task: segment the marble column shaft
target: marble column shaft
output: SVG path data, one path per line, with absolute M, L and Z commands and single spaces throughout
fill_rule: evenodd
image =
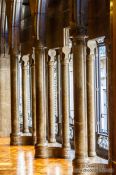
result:
M 58 135 L 61 139 L 62 135 L 62 128 L 61 130 L 62 126 L 62 116 L 61 118 L 62 114 L 62 111 L 61 106 L 62 108 L 61 103 L 61 52 L 57 57 L 57 69 L 58 71 L 57 75 L 58 89 L 57 95 L 58 95 L 57 99 L 58 107 Z
M 32 104 L 32 131 L 33 141 L 35 144 L 36 140 L 36 85 L 35 80 L 36 82 L 35 75 L 35 51 L 33 47 L 33 53 L 32 58 L 33 56 L 32 60 L 31 69 L 31 90 Z
M 70 148 L 70 144 L 69 131 L 69 55 L 71 51 L 71 48 L 67 47 L 69 46 L 64 46 L 62 50 L 63 54 L 64 52 L 64 57 L 62 59 L 62 135 L 63 139 L 62 137 L 63 142 L 62 145 L 63 143 L 63 148 Z
M 19 144 L 19 139 L 18 137 L 20 133 L 19 122 L 19 118 L 18 103 L 18 58 L 16 54 L 13 50 L 11 50 L 10 55 L 10 62 L 11 78 L 11 143 L 12 145 L 16 145 Z
M 54 100 L 54 64 L 56 53 L 56 51 L 52 49 L 51 48 L 48 52 L 49 57 L 48 64 L 48 111 L 49 127 L 49 141 L 50 143 L 54 143 L 56 141 L 55 136 L 55 120 L 54 105 L 55 101 Z
M 95 128 L 95 119 L 96 121 L 95 116 L 95 84 L 94 86 L 95 82 L 95 49 L 97 45 L 96 46 L 96 41 L 92 40 L 89 40 L 87 44 L 88 48 L 90 49 L 88 54 L 87 57 L 87 116 L 88 128 L 87 126 L 88 130 L 88 154 L 90 157 L 94 157 L 96 154 L 96 145 Z
M 86 121 L 87 121 L 86 117 L 85 94 L 85 67 L 86 51 L 86 47 L 85 36 L 79 36 L 75 38 L 73 38 L 73 69 L 74 87 L 74 132 L 75 152 L 75 158 L 73 162 L 74 164 L 80 163 L 78 164 L 83 163 L 86 161 L 87 153 L 86 145 L 87 145 L 86 125 Z
M 23 63 L 22 70 L 22 90 L 23 88 L 22 92 L 23 104 L 23 132 L 26 133 L 24 134 L 29 133 L 28 118 L 28 100 L 27 102 L 28 95 L 27 88 L 28 84 L 27 82 L 28 76 L 27 74 L 29 62 L 29 55 L 24 55 L 22 58 Z
M 45 78 L 44 80 L 45 76 L 44 70 L 45 72 L 44 65 L 45 67 L 44 62 L 45 62 L 44 60 L 45 52 L 44 48 L 41 43 L 37 42 L 35 48 L 35 60 L 36 80 L 36 132 L 37 142 L 35 148 L 35 157 L 38 158 L 44 158 L 48 157 L 47 149 L 46 144 L 46 131 L 45 127 L 46 123 L 46 112 L 45 97 L 45 86 L 44 88 L 45 82 L 44 84 Z
M 37 146 L 45 146 L 46 140 L 45 124 L 46 122 L 45 123 L 46 117 L 45 111 L 44 96 L 45 98 L 44 93 L 44 80 L 45 82 L 44 77 L 44 50 L 43 46 L 39 43 L 37 43 L 35 49 L 35 61 L 36 77 L 36 126 L 37 142 Z

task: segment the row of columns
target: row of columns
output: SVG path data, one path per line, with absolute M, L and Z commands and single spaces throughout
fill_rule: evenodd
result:
M 37 50 L 39 52 L 37 53 L 36 58 L 35 64 L 36 66 L 36 77 L 38 77 L 38 81 L 36 78 L 36 105 L 40 107 L 36 108 L 36 116 L 39 116 L 36 121 L 38 126 L 37 133 L 37 143 L 35 149 L 36 152 L 35 153 L 36 157 L 47 157 L 46 147 L 47 145 L 46 139 L 46 135 L 45 130 L 42 129 L 45 128 L 46 119 L 45 117 L 45 113 L 41 111 L 45 111 L 45 104 L 42 104 L 41 100 L 42 101 L 44 102 L 44 96 L 42 96 L 44 88 L 43 85 L 41 85 L 44 81 L 44 77 L 42 72 L 44 72 L 43 59 L 43 55 L 40 55 L 43 49 L 41 45 L 41 52 L 39 47 Z M 71 50 L 71 48 L 69 51 L 68 47 L 64 47 L 63 50 L 64 56 L 62 59 L 62 112 L 63 110 L 62 117 L 62 148 L 63 146 L 62 152 L 64 156 L 64 157 L 68 157 L 67 150 L 68 152 L 70 148 L 69 131 L 69 97 L 68 90 L 69 92 L 68 86 L 69 84 L 68 75 L 69 54 Z M 48 62 L 48 113 L 49 131 L 48 142 L 50 143 L 54 143 L 56 142 L 55 133 L 55 124 L 54 105 L 55 101 L 54 100 L 54 63 L 56 55 L 56 51 L 54 49 L 50 49 L 48 52 L 48 57 L 49 55 Z M 41 59 L 41 63 L 40 65 L 40 61 Z M 40 104 L 41 102 L 42 106 Z M 68 50 L 68 55 L 67 53 Z M 38 95 L 37 93 L 38 90 Z M 38 61 L 39 59 L 39 63 Z M 40 78 L 41 76 L 41 80 Z M 38 86 L 37 85 L 38 82 Z M 41 97 L 40 95 L 41 93 Z
M 85 72 L 84 68 L 85 66 L 85 58 L 81 55 L 86 56 L 86 45 L 85 38 L 76 38 L 76 42 L 80 45 L 78 45 L 78 48 L 75 42 L 74 46 L 79 49 L 77 50 L 73 50 L 73 55 L 75 52 L 76 58 L 78 55 L 78 59 L 75 59 L 78 63 L 74 61 L 74 70 L 79 71 L 79 72 L 74 73 L 74 77 L 76 74 L 76 81 L 74 79 L 74 85 L 76 89 L 76 94 L 73 95 L 76 97 L 75 113 L 78 112 L 75 116 L 75 141 L 77 146 L 77 148 L 79 144 L 79 148 L 77 150 L 77 157 L 81 157 L 89 155 L 91 157 L 95 156 L 96 154 L 96 148 L 95 143 L 96 145 L 95 134 L 95 106 L 94 99 L 95 101 L 94 88 L 94 76 L 95 78 L 94 71 L 95 49 L 97 46 L 95 41 L 88 41 L 87 45 L 90 51 L 87 57 L 87 104 L 88 108 L 87 111 L 87 118 L 86 120 L 85 102 L 86 98 L 85 97 L 85 76 L 84 78 Z M 69 87 L 68 89 L 69 83 L 68 69 L 69 63 L 69 55 L 71 51 L 70 47 L 66 46 L 61 50 L 64 54 L 64 56 L 62 60 L 62 121 L 63 147 L 65 151 L 70 148 L 69 129 Z M 53 84 L 53 73 L 54 75 L 53 69 L 54 61 L 56 54 L 55 50 L 49 50 L 48 56 L 49 54 L 50 58 L 48 65 L 49 69 L 48 71 L 49 73 L 49 81 L 48 79 L 49 85 L 49 108 L 50 116 L 49 114 L 50 120 L 50 135 L 51 137 L 49 141 L 52 142 L 55 140 L 55 129 L 54 131 L 55 124 L 54 120 L 55 120 L 53 113 L 54 113 L 54 105 Z M 88 121 L 87 127 L 88 129 L 88 137 L 87 139 L 86 129 L 85 131 L 86 125 L 86 121 Z M 80 85 L 77 89 L 75 82 Z M 88 153 L 86 146 L 88 142 Z M 82 130 L 82 132 L 80 135 L 80 130 Z M 79 52 L 80 54 L 80 61 L 79 58 Z M 82 53 L 84 49 L 85 53 Z M 77 115 L 79 117 L 77 119 L 76 117 Z M 78 129 L 77 125 L 78 123 L 79 127 Z M 80 75 L 80 77 L 78 76 L 77 78 L 77 75 Z M 79 108 L 76 107 L 78 106 Z M 80 120 L 79 118 L 80 115 Z M 77 136 L 77 141 L 76 139 Z
M 94 50 L 96 47 L 95 41 L 89 41 L 87 45 L 89 47 L 90 51 L 87 57 L 87 72 L 85 75 L 86 51 L 86 39 L 83 35 L 82 37 L 73 38 L 73 56 L 74 94 L 74 115 L 75 149 L 75 158 L 76 162 L 82 162 L 87 159 L 87 155 L 92 156 L 96 156 L 95 139 L 95 122 L 94 89 Z M 44 63 L 45 50 L 43 46 L 38 41 L 35 48 L 35 56 L 33 52 L 34 59 L 32 59 L 31 74 L 32 107 L 33 123 L 33 136 L 34 140 L 37 139 L 35 148 L 36 152 L 35 153 L 37 157 L 46 157 L 46 120 L 45 89 L 44 85 L 45 77 L 45 61 Z M 61 60 L 62 66 L 62 143 L 63 153 L 67 155 L 67 150 L 71 149 L 70 148 L 69 129 L 69 69 L 69 56 L 71 52 L 71 48 L 65 45 L 62 50 L 63 54 L 62 61 Z M 11 144 L 18 144 L 18 140 L 20 133 L 19 127 L 18 108 L 18 85 L 17 75 L 18 65 L 16 57 L 16 53 L 11 52 L 11 96 L 12 129 L 11 140 Z M 50 143 L 55 143 L 55 127 L 54 104 L 54 95 L 53 90 L 54 82 L 53 78 L 54 72 L 54 62 L 56 55 L 56 51 L 50 49 L 48 52 L 49 59 L 48 62 L 48 100 L 49 122 L 49 137 L 48 139 Z M 28 128 L 27 107 L 27 97 L 26 88 L 27 72 L 26 70 L 29 59 L 29 55 L 21 57 L 24 62 L 23 67 L 23 74 L 24 78 L 23 87 L 23 100 L 24 122 L 24 132 L 27 133 L 29 132 Z M 85 83 L 86 78 L 87 80 L 87 98 L 86 100 Z M 86 113 L 86 101 L 87 99 L 87 116 Z M 88 139 L 87 136 L 87 130 L 88 132 Z M 88 149 L 86 148 L 88 143 Z
M 11 71 L 11 114 L 12 118 L 11 123 L 12 123 L 11 140 L 11 145 L 17 145 L 21 144 L 20 141 L 20 136 L 24 135 L 25 136 L 30 136 L 29 126 L 28 115 L 28 94 L 29 96 L 28 88 L 30 85 L 28 81 L 30 77 L 29 76 L 29 72 L 31 69 L 31 83 L 32 105 L 32 111 L 33 119 L 32 123 L 33 125 L 32 129 L 33 129 L 32 133 L 33 137 L 33 143 L 35 143 L 36 129 L 36 115 L 35 111 L 36 105 L 35 96 L 36 98 L 35 91 L 35 73 L 34 58 L 30 59 L 29 55 L 24 55 L 21 59 L 21 56 L 12 49 L 10 52 L 11 60 L 10 59 Z M 22 134 L 20 128 L 19 113 L 19 83 L 18 85 L 19 80 L 18 69 L 19 63 L 20 61 L 21 66 L 22 76 L 22 106 L 23 124 L 23 132 Z M 19 57 L 19 60 L 18 59 Z

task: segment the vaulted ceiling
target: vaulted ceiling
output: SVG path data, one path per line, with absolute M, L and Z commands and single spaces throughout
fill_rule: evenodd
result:
M 109 10 L 110 8 L 109 1 L 105 0 L 75 0 L 77 1 L 71 0 L 1 0 L 0 3 L 0 40 L 1 42 L 0 49 L 0 53 L 7 52 L 8 46 L 16 49 L 17 51 L 21 47 L 23 52 L 28 52 L 34 44 L 36 40 L 40 40 L 44 45 L 51 48 L 56 47 L 62 46 L 63 30 L 64 27 L 70 27 L 72 35 L 76 35 L 78 32 L 78 28 L 85 32 L 90 38 L 94 38 L 99 36 L 108 35 L 109 31 Z

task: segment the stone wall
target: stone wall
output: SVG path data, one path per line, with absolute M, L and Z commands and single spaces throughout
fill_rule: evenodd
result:
M 10 105 L 11 107 L 10 102 L 10 59 L 9 55 L 6 55 L 4 58 L 4 55 L 1 55 L 0 58 L 0 137 L 5 137 L 10 135 L 11 129 L 11 114 L 10 110 L 11 112 Z

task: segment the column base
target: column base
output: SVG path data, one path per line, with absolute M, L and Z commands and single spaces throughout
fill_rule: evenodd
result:
M 90 157 L 96 157 L 96 152 L 89 152 L 88 155 Z
M 73 161 L 73 175 L 83 175 L 81 174 L 85 175 L 83 174 L 88 175 L 87 169 L 88 167 L 88 160 L 86 156 L 85 158 L 81 158 L 75 159 Z
M 30 136 L 33 135 L 29 132 L 23 132 L 22 135 L 25 136 Z
M 12 135 L 11 133 L 10 138 L 10 145 L 17 146 L 17 145 L 21 145 L 21 140 L 20 135 Z
M 37 137 L 35 136 L 33 136 L 33 144 L 35 145 L 37 142 Z
M 48 158 L 48 147 L 47 146 L 43 146 L 35 145 L 35 158 Z
M 65 159 L 70 159 L 70 147 L 68 148 L 62 148 L 61 154 L 62 152 L 62 157 Z
M 33 140 L 32 135 L 25 135 L 25 134 L 21 136 L 21 145 L 34 145 L 33 142 Z
M 56 139 L 54 138 L 50 138 L 49 141 L 49 143 L 56 143 Z

